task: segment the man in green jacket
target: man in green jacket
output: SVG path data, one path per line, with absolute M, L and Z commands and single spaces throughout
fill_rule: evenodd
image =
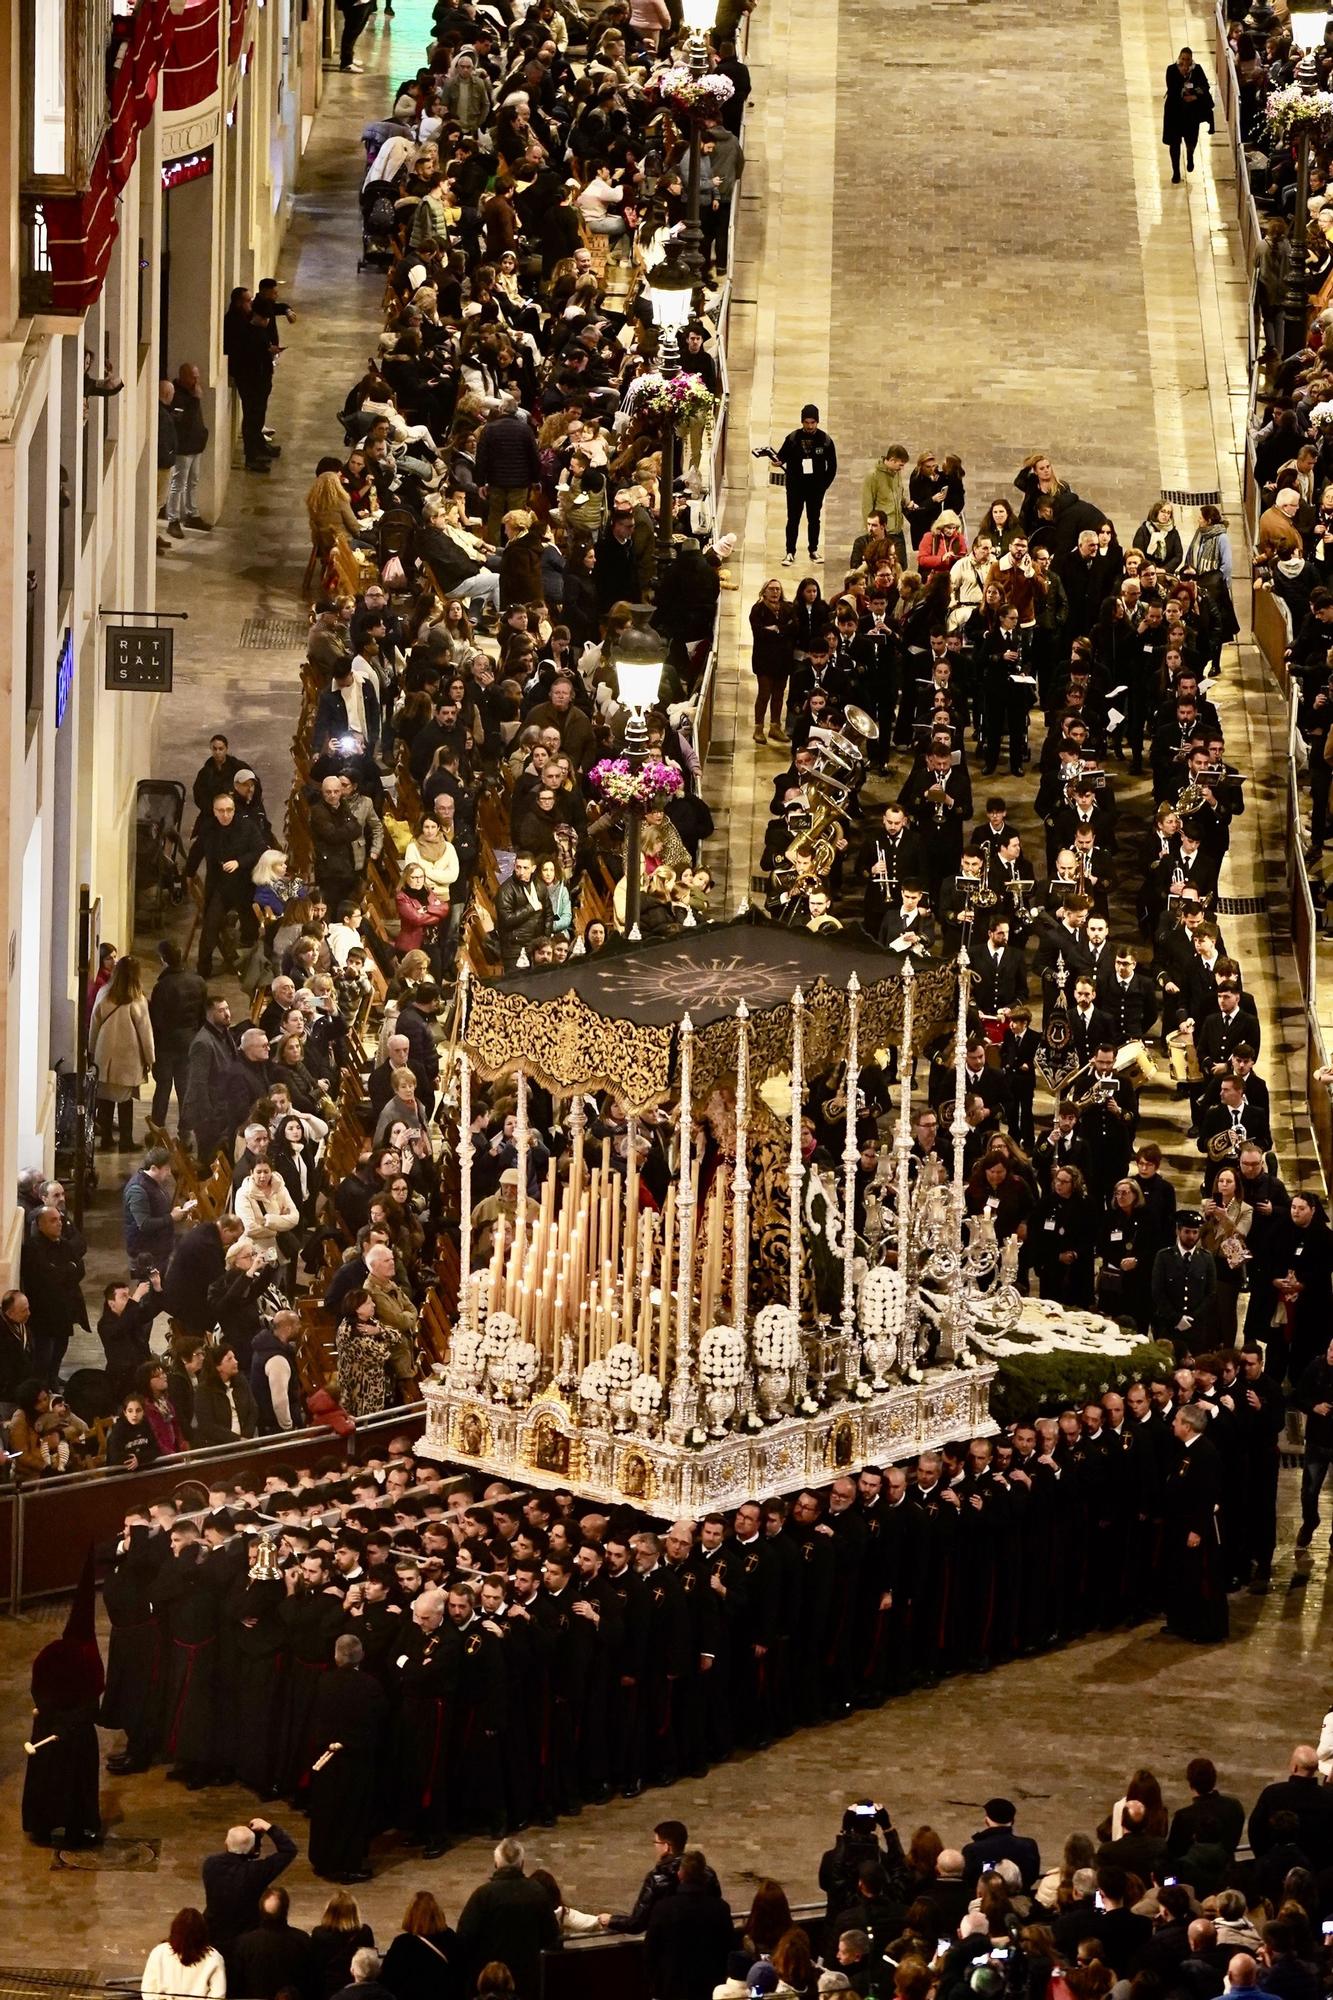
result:
M 902 473 L 910 458 L 907 449 L 898 443 L 886 449 L 880 461 L 871 467 L 864 478 L 862 492 L 862 513 L 867 519 L 872 512 L 879 511 L 885 516 L 888 538 L 896 547 L 901 566 L 906 567 L 906 548 L 904 530 Z

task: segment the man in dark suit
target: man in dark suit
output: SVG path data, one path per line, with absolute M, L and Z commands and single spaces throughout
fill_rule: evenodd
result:
M 972 954 L 973 980 L 971 998 L 983 1016 L 999 1017 L 1027 998 L 1028 986 L 1026 968 L 1022 953 L 1009 945 L 1010 925 L 1007 917 L 998 916 L 990 923 L 985 946 Z
M 858 856 L 857 872 L 866 882 L 866 893 L 863 920 L 866 929 L 873 935 L 877 933 L 887 908 L 896 901 L 901 884 L 906 880 L 921 881 L 925 872 L 925 851 L 920 836 L 908 827 L 906 813 L 901 805 L 892 802 L 884 808 L 881 828 L 868 833 Z
M 1158 1011 L 1157 990 L 1152 980 L 1138 969 L 1137 956 L 1131 947 L 1116 947 L 1113 965 L 1107 968 L 1098 984 L 1097 1004 L 1108 1017 L 1117 1047 L 1123 1047 L 1126 1042 L 1145 1039 L 1152 1027 Z
M 946 876 L 958 873 L 965 828 L 973 810 L 970 776 L 963 762 L 953 766 L 951 749 L 941 744 L 928 750 L 920 769 L 911 772 L 898 798 L 926 846 L 931 885 L 938 885 Z
M 924 892 L 919 882 L 903 881 L 896 904 L 888 906 L 880 927 L 879 942 L 887 949 L 892 949 L 899 960 L 909 952 L 916 958 L 929 957 L 935 949 L 936 937 L 934 920 L 924 906 Z
M 1081 1064 L 1089 1064 L 1100 1043 L 1115 1040 L 1111 1019 L 1096 1005 L 1096 989 L 1091 975 L 1085 973 L 1076 978 L 1069 1018 L 1071 1044 Z
M 1040 1874 L 1040 1856 L 1037 1843 L 1029 1837 L 1017 1835 L 1014 1831 L 1016 1808 L 1008 1799 L 993 1797 L 984 1804 L 985 1825 L 963 1848 L 965 1884 L 974 1889 L 982 1873 L 1003 1859 L 1012 1860 L 1018 1867 L 1024 1889 L 1030 1889 Z
M 1279 1813 L 1294 1813 L 1300 1825 L 1299 1844 L 1316 1871 L 1333 1861 L 1333 1790 L 1321 1784 L 1316 1751 L 1308 1745 L 1298 1745 L 1293 1751 L 1287 1777 L 1264 1787 L 1249 1817 L 1249 1840 L 1256 1856 L 1263 1858 L 1275 1843 L 1273 1823 Z

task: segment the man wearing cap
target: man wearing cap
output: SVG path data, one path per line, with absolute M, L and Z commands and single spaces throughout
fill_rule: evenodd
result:
M 809 558 L 818 562 L 821 515 L 824 498 L 837 473 L 837 455 L 833 439 L 820 426 L 820 413 L 817 406 L 810 402 L 802 408 L 800 426 L 789 433 L 777 451 L 767 453 L 785 472 L 787 501 L 786 544 L 783 567 L 795 564 L 797 540 L 802 513 L 806 514 Z
M 1202 1216 L 1198 1209 L 1180 1209 L 1176 1216 L 1176 1242 L 1158 1251 L 1153 1263 L 1151 1283 L 1151 1322 L 1155 1338 L 1173 1343 L 1178 1354 L 1197 1346 L 1200 1332 L 1206 1328 L 1206 1317 L 1217 1286 L 1216 1267 L 1212 1254 L 1200 1246 Z
M 963 1849 L 965 1885 L 973 1889 L 984 1871 L 993 1867 L 1001 1859 L 1013 1860 L 1020 1872 L 1024 1888 L 1030 1890 L 1040 1874 L 1040 1857 L 1037 1843 L 1029 1837 L 1017 1835 L 1014 1831 L 1016 1808 L 1008 1799 L 998 1796 L 987 1800 L 984 1806 L 985 1825 Z

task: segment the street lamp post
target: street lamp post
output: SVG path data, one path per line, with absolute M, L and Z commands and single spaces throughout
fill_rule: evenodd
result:
M 690 318 L 694 281 L 685 267 L 676 241 L 669 242 L 665 255 L 649 275 L 647 290 L 658 332 L 657 370 L 668 383 L 680 374 L 679 336 Z M 676 467 L 676 420 L 669 411 L 663 428 L 658 528 L 659 572 L 672 555 L 674 527 L 674 491 Z
M 623 750 L 633 773 L 641 772 L 647 760 L 648 742 L 646 715 L 659 698 L 664 663 L 660 641 L 647 625 L 648 607 L 640 607 L 642 620 L 629 626 L 616 644 L 615 665 L 619 698 L 628 711 Z M 641 843 L 644 802 L 632 798 L 627 807 L 625 854 L 626 887 L 624 929 L 626 939 L 634 943 L 640 940 L 641 878 Z
M 1285 358 L 1304 348 L 1308 330 L 1309 295 L 1306 282 L 1311 134 L 1310 126 L 1302 122 L 1297 135 L 1297 184 L 1293 221 L 1292 251 L 1283 298 L 1283 352 Z M 1295 70 L 1294 81 L 1306 97 L 1312 97 L 1318 89 L 1318 68 L 1311 35 L 1303 37 L 1306 51 Z M 1293 27 L 1299 30 L 1300 20 L 1293 15 Z
M 698 110 L 691 110 L 687 117 L 689 136 L 689 169 L 687 179 L 687 215 L 683 238 L 683 262 L 692 279 L 697 281 L 703 272 L 703 234 L 700 221 L 700 137 L 702 118 Z M 707 34 L 715 18 L 717 0 L 681 0 L 684 23 L 688 32 L 684 50 L 685 61 L 696 77 L 703 76 L 707 61 Z

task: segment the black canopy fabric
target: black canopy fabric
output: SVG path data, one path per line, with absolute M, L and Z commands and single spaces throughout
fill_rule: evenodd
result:
M 799 988 L 804 1002 L 803 1057 L 807 1072 L 814 1075 L 840 1061 L 847 1047 L 849 980 L 854 972 L 861 988 L 860 1045 L 866 1061 L 877 1047 L 897 1046 L 903 1030 L 902 959 L 879 948 L 862 930 L 796 932 L 751 912 L 725 923 L 697 927 L 659 940 L 474 987 L 464 1043 L 481 1074 L 494 1079 L 524 1069 L 550 1089 L 609 1088 L 636 1111 L 667 1100 L 676 1088 L 680 1023 L 688 1013 L 694 1032 L 694 1089 L 697 1100 L 736 1075 L 737 1004 L 744 999 L 750 1018 L 750 1067 L 753 1086 L 792 1067 L 792 999 Z M 929 963 L 914 969 L 914 1043 L 918 1046 L 950 1023 L 958 1001 L 955 966 Z

